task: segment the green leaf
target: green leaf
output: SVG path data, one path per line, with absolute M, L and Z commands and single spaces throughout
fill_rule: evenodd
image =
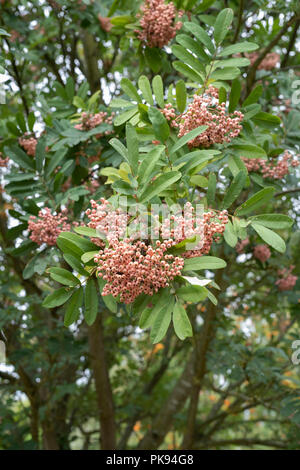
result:
M 183 80 L 179 80 L 176 85 L 176 99 L 177 107 L 180 113 L 183 113 L 185 109 L 186 105 L 187 97 L 186 87 L 184 82 Z
M 224 67 L 224 68 L 217 70 L 214 71 L 210 76 L 210 78 L 216 81 L 217 80 L 232 80 L 239 76 L 241 72 L 240 71 L 238 67 Z
M 238 197 L 242 190 L 245 184 L 247 176 L 247 173 L 244 171 L 239 171 L 234 178 L 224 197 L 222 208 L 225 209 L 229 208 Z
M 151 185 L 147 186 L 141 194 L 139 198 L 139 202 L 142 203 L 149 201 L 155 196 L 158 195 L 172 184 L 177 181 L 181 178 L 181 173 L 177 171 L 171 171 L 158 176 L 157 178 Z
M 247 175 L 248 174 L 247 169 L 244 163 L 239 156 L 235 155 L 230 155 L 228 159 L 228 166 L 233 176 L 236 176 L 240 171 L 244 171 Z
M 232 113 L 236 108 L 238 104 L 240 98 L 241 92 L 241 82 L 237 79 L 235 79 L 232 84 L 232 86 L 229 101 L 229 107 L 228 109 L 229 113 Z
M 199 126 L 186 134 L 179 139 L 170 150 L 170 155 L 174 154 L 177 151 L 181 148 L 191 140 L 192 140 L 202 133 L 206 130 L 208 126 Z
M 235 247 L 238 241 L 238 239 L 234 230 L 233 224 L 232 224 L 230 220 L 228 220 L 227 225 L 226 223 L 224 234 L 224 238 L 227 244 L 232 247 Z
M 192 68 L 185 64 L 179 61 L 174 61 L 173 64 L 174 69 L 191 80 L 192 81 L 197 83 L 198 84 L 203 84 L 204 81 L 203 76 L 198 73 L 192 69 Z
M 157 105 L 161 108 L 164 108 L 164 92 L 163 83 L 162 79 L 160 75 L 156 75 L 153 79 L 152 82 L 152 86 L 156 101 Z
M 224 68 L 233 67 L 245 67 L 249 65 L 250 65 L 250 60 L 247 58 L 235 57 L 233 58 L 232 58 L 216 61 L 214 65 L 215 69 L 217 69 L 222 68 L 224 71 Z
M 96 245 L 91 242 L 91 241 L 76 234 L 71 232 L 61 232 L 57 240 L 57 241 L 62 240 L 67 240 L 71 242 L 76 245 L 78 249 L 78 254 L 80 251 L 82 255 L 85 251 L 90 251 L 96 248 Z
M 120 180 L 117 180 L 119 181 L 115 181 L 112 185 L 112 187 L 118 194 L 127 195 L 134 195 L 135 193 L 135 192 L 132 186 L 128 183 L 124 181 Z
M 255 222 L 251 222 L 251 225 L 253 228 L 258 234 L 265 242 L 276 250 L 281 253 L 285 253 L 286 247 L 284 240 L 276 233 L 260 224 Z
M 254 88 L 246 99 L 243 103 L 243 106 L 244 108 L 252 104 L 257 103 L 263 92 L 263 86 L 260 84 Z
M 154 169 L 156 164 L 162 155 L 165 149 L 165 146 L 161 145 L 157 145 L 157 146 L 148 152 L 144 157 L 138 169 L 138 177 L 141 186 L 147 183 Z
M 150 335 L 150 339 L 153 344 L 160 342 L 166 334 L 170 324 L 171 323 L 172 313 L 174 306 L 175 300 L 172 296 L 166 307 L 161 309 L 157 314 L 154 320 Z
M 33 158 L 28 156 L 25 152 L 16 146 L 14 146 L 10 148 L 5 147 L 4 150 L 6 155 L 12 160 L 16 163 L 23 168 L 27 170 L 34 170 L 35 166 Z
M 139 77 L 138 83 L 139 87 L 142 92 L 144 99 L 151 105 L 153 105 L 154 104 L 153 99 L 153 97 L 150 83 L 148 78 L 144 75 L 143 75 Z
M 182 304 L 178 302 L 176 302 L 173 312 L 173 324 L 176 335 L 178 336 L 180 340 L 184 340 L 186 337 L 190 337 L 193 336 L 193 333 L 191 324 L 187 314 Z
M 81 257 L 82 262 L 87 263 L 92 260 L 94 259 L 95 255 L 99 253 L 99 251 L 92 251 L 84 253 Z
M 172 51 L 175 56 L 185 64 L 189 66 L 194 70 L 199 73 L 200 76 L 205 77 L 205 68 L 203 64 L 182 46 L 175 43 L 172 47 Z
M 45 153 L 46 141 L 45 137 L 41 137 L 38 141 L 36 148 L 35 156 L 36 166 L 36 170 L 40 173 L 42 173 L 43 168 L 45 160 Z
M 79 284 L 81 284 L 80 283 L 79 279 L 75 277 L 72 273 L 65 269 L 58 267 L 53 267 L 48 270 L 52 279 L 64 285 L 70 286 L 73 287 Z
M 117 313 L 118 309 L 118 307 L 117 303 L 115 299 L 111 294 L 103 296 L 102 293 L 104 286 L 106 282 L 101 278 L 97 277 L 98 282 L 103 301 L 106 307 L 113 313 Z
M 67 306 L 66 312 L 64 318 L 64 325 L 67 327 L 78 320 L 80 313 L 80 309 L 82 305 L 83 299 L 83 288 L 81 287 L 75 291 L 68 303 Z
M 256 222 L 268 228 L 273 229 L 281 230 L 290 228 L 293 224 L 294 220 L 288 216 L 283 214 L 259 214 L 261 215 L 257 215 L 250 217 L 250 221 Z
M 190 179 L 190 183 L 193 185 L 205 188 L 208 186 L 208 179 L 205 177 L 201 175 L 193 175 Z
M 270 201 L 270 200 L 273 196 L 275 191 L 275 187 L 268 187 L 261 190 L 255 194 L 235 210 L 236 215 L 243 215 L 255 210 L 262 205 L 263 205 Z
M 218 57 L 222 57 L 240 53 L 253 51 L 257 49 L 259 47 L 257 44 L 245 41 L 246 42 L 243 42 L 232 45 L 225 47 L 222 51 L 218 53 Z
M 54 153 L 56 154 L 50 156 L 50 160 L 46 168 L 45 173 L 45 178 L 48 179 L 53 171 L 54 171 L 61 162 L 65 156 L 67 152 L 67 148 L 63 148 L 61 149 Z
M 26 240 L 20 244 L 17 248 L 7 248 L 7 252 L 12 254 L 14 256 L 18 256 L 32 250 L 36 250 L 36 243 L 31 241 L 32 240 Z
M 56 290 L 45 298 L 42 305 L 47 308 L 52 308 L 57 307 L 65 303 L 70 297 L 74 291 L 74 289 L 67 289 L 63 287 L 57 290 Z
M 120 126 L 126 122 L 131 119 L 138 114 L 138 106 L 135 106 L 125 111 L 117 116 L 116 117 L 114 120 L 114 125 L 116 126 Z
M 132 83 L 128 78 L 122 78 L 121 83 L 121 87 L 124 92 L 128 95 L 128 97 L 140 103 L 142 102 L 141 98 L 139 95 L 137 90 Z
M 158 73 L 161 68 L 162 64 L 162 61 L 160 49 L 156 48 L 145 47 L 145 55 L 146 61 L 149 66 L 154 73 Z
M 242 156 L 248 158 L 254 158 L 267 159 L 267 156 L 265 150 L 261 147 L 257 146 L 253 144 L 234 144 L 230 147 L 235 150 L 238 156 Z
M 109 143 L 124 159 L 128 164 L 130 164 L 129 161 L 128 151 L 127 149 L 118 139 L 114 138 L 110 140 Z
M 86 277 L 90 274 L 83 268 L 83 267 L 78 259 L 74 256 L 68 253 L 64 253 L 63 256 L 63 257 L 73 270 Z
M 202 46 L 199 42 L 194 40 L 189 36 L 185 34 L 180 34 L 176 36 L 176 40 L 179 44 L 185 48 L 190 50 L 192 52 L 205 63 L 209 63 L 210 59 L 209 57 L 204 50 Z
M 168 123 L 166 119 L 163 115 L 157 108 L 151 107 L 150 108 L 148 112 L 149 118 L 153 126 L 154 133 L 157 139 L 161 141 L 163 143 L 167 140 L 170 134 L 170 129 Z
M 221 44 L 222 40 L 223 41 L 227 34 L 230 28 L 233 18 L 233 13 L 232 9 L 228 8 L 226 8 L 221 11 L 218 15 L 215 22 L 214 27 L 214 37 L 217 45 Z
M 128 151 L 127 153 L 128 157 L 129 164 L 132 170 L 132 173 L 135 175 L 137 171 L 138 167 L 139 153 L 139 143 L 136 131 L 134 127 L 131 124 L 127 123 L 126 126 L 126 139 Z
M 74 230 L 75 232 L 81 235 L 85 235 L 89 237 L 97 237 L 97 233 L 96 229 L 90 228 L 91 227 L 81 226 L 77 226 L 79 227 L 75 227 Z
M 176 295 L 178 295 L 182 300 L 191 302 L 195 303 L 203 301 L 207 296 L 207 290 L 205 287 L 194 285 L 189 285 L 178 288 L 176 291 Z
M 48 263 L 48 259 L 43 257 L 39 254 L 35 256 L 27 263 L 27 264 L 23 271 L 23 277 L 24 279 L 28 279 L 33 276 L 34 272 L 40 275 L 41 276 L 44 272 L 47 267 Z
M 139 327 L 142 329 L 146 329 L 152 325 L 157 314 L 169 304 L 170 296 L 170 291 L 167 289 L 162 289 L 156 294 L 151 298 L 148 299 L 149 304 L 153 304 L 153 306 L 145 309 L 142 313 L 139 323 Z
M 94 322 L 97 316 L 98 306 L 98 299 L 97 292 L 94 281 L 93 279 L 88 279 L 85 290 L 85 307 L 84 316 L 85 320 L 88 325 L 92 325 Z
M 226 267 L 226 262 L 222 259 L 216 257 L 210 256 L 200 256 L 202 257 L 198 257 L 190 258 L 185 260 L 184 265 L 183 271 L 195 271 L 205 269 L 221 269 Z
M 215 48 L 211 39 L 204 29 L 200 26 L 194 23 L 190 22 L 185 22 L 184 24 L 184 28 L 185 28 L 193 34 L 198 40 L 204 44 L 211 54 L 214 54 L 215 50 Z
M 277 116 L 264 112 L 258 112 L 260 113 L 256 113 L 252 120 L 255 124 L 261 127 L 268 129 L 272 129 L 275 127 L 279 126 L 281 122 L 281 119 Z
M 208 206 L 211 206 L 213 203 L 215 199 L 216 185 L 216 177 L 215 173 L 210 173 L 209 176 L 208 180 L 208 184 L 207 195 L 206 194 Z

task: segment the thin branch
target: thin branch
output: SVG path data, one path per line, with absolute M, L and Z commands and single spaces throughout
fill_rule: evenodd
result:
M 296 189 L 292 189 L 279 192 L 274 195 L 275 197 L 279 197 L 287 194 L 292 193 L 300 192 L 300 188 L 294 188 Z
M 294 25 L 293 31 L 291 35 L 287 49 L 287 51 L 281 63 L 281 68 L 283 68 L 287 65 L 290 53 L 293 48 L 297 38 L 297 32 L 300 25 L 300 21 L 298 19 Z
M 232 43 L 234 44 L 237 42 L 240 32 L 242 24 L 243 17 L 244 1 L 245 0 L 240 0 L 239 4 L 238 19 L 237 27 L 235 33 Z
M 237 439 L 228 439 L 208 441 L 205 445 L 198 447 L 200 449 L 205 449 L 213 447 L 218 447 L 222 446 L 222 447 L 230 445 L 243 446 L 252 447 L 257 445 L 280 449 L 286 449 L 288 446 L 288 441 L 264 440 L 254 438 L 250 439 L 244 438 L 239 438 Z

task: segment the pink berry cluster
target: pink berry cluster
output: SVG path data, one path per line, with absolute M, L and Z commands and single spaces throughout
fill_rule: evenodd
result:
M 92 129 L 104 123 L 108 124 L 112 124 L 113 120 L 113 114 L 109 117 L 107 113 L 102 111 L 93 115 L 86 112 L 83 112 L 81 116 L 81 122 L 75 125 L 75 129 L 87 131 Z M 111 132 L 112 131 L 108 130 L 103 133 L 106 135 L 110 134 Z
M 253 253 L 254 257 L 262 262 L 262 263 L 267 261 L 270 257 L 271 256 L 271 252 L 269 248 L 264 244 L 259 244 L 254 247 Z
M 180 125 L 175 121 L 178 116 L 177 117 L 175 110 L 170 103 L 167 103 L 163 109 L 162 108 L 161 112 L 170 123 L 171 127 L 176 128 Z
M 271 70 L 276 67 L 276 66 L 280 61 L 280 55 L 277 53 L 273 52 L 266 55 L 266 56 L 258 66 L 258 70 Z M 253 65 L 257 59 L 259 55 L 259 53 L 257 52 L 247 54 L 246 52 L 245 55 L 250 61 L 251 65 Z
M 245 249 L 245 247 L 249 245 L 250 242 L 248 237 L 244 239 L 237 243 L 235 248 L 237 253 L 240 254 L 244 253 Z
M 86 211 L 89 220 L 88 226 L 97 230 L 99 235 L 103 234 L 108 243 L 106 247 L 101 238 L 91 238 L 101 249 L 94 259 L 98 265 L 97 274 L 107 282 L 103 291 L 103 295 L 111 294 L 116 297 L 120 295 L 121 302 L 130 303 L 141 293 L 152 295 L 161 288 L 168 286 L 173 279 L 182 272 L 184 259 L 208 253 L 214 240 L 218 240 L 220 235 L 224 232 L 228 217 L 227 210 L 216 214 L 213 210 L 197 216 L 191 204 L 187 203 L 189 211 L 182 216 L 177 214 L 160 220 L 159 215 L 154 215 L 154 239 L 161 238 L 153 242 L 140 240 L 141 236 L 137 237 L 135 233 L 128 234 L 128 224 L 132 222 L 131 217 L 120 209 L 114 209 L 106 199 L 102 198 L 99 203 L 91 201 L 92 208 Z M 200 241 L 196 241 L 196 245 L 178 257 L 166 251 L 183 240 L 195 238 L 198 234 Z M 198 216 L 196 228 L 195 223 Z
M 64 210 L 56 215 L 52 215 L 50 208 L 44 207 L 38 214 L 38 219 L 34 216 L 30 216 L 28 224 L 28 228 L 31 233 L 30 239 L 39 245 L 45 243 L 50 246 L 55 245 L 57 238 L 62 231 L 70 231 L 71 225 L 67 221 L 66 212 L 68 211 Z
M 281 270 L 278 271 L 279 278 L 278 279 L 275 283 L 280 291 L 285 291 L 292 290 L 296 283 L 298 278 L 297 276 L 291 274 L 291 273 L 295 267 L 296 266 L 292 265 L 288 268 L 285 268 Z
M 19 144 L 26 152 L 29 156 L 35 156 L 36 149 L 37 143 L 37 139 L 36 139 L 28 134 L 24 134 L 23 136 L 18 139 Z
M 120 208 L 116 209 L 113 209 L 108 201 L 103 198 L 100 199 L 100 204 L 93 200 L 89 201 L 93 209 L 86 209 L 86 214 L 90 220 L 87 227 L 97 229 L 99 235 L 111 242 L 116 241 L 125 236 L 129 217 Z M 104 245 L 102 238 L 96 238 L 96 237 L 91 240 L 100 247 Z
M 277 179 L 281 179 L 289 173 L 290 167 L 296 167 L 300 164 L 297 158 L 294 158 L 287 149 L 281 158 L 275 162 L 271 161 L 271 162 L 263 159 L 249 158 L 242 157 L 246 167 L 249 172 L 261 172 L 263 177 L 264 178 Z
M 212 210 L 200 215 L 196 215 L 193 206 L 188 202 L 185 207 L 187 209 L 184 214 L 184 216 L 181 214 L 172 215 L 169 219 L 164 220 L 161 225 L 160 232 L 163 238 L 169 237 L 173 240 L 175 244 L 187 239 L 191 239 L 198 236 L 199 241 L 193 248 L 188 250 L 182 254 L 183 257 L 188 258 L 199 256 L 209 253 L 212 245 L 213 241 L 219 241 L 221 236 L 224 232 L 226 225 L 228 222 L 228 214 L 226 210 L 222 211 L 217 214 Z
M 110 18 L 106 17 L 102 17 L 99 13 L 98 18 L 101 27 L 104 31 L 108 32 L 110 31 L 112 27 L 112 22 L 111 24 Z
M 157 241 L 155 247 L 148 245 L 142 241 L 137 241 L 133 243 L 128 238 L 122 241 L 115 241 L 110 246 L 103 249 L 95 256 L 94 261 L 98 264 L 97 271 L 98 276 L 103 278 L 107 282 L 103 290 L 102 295 L 107 295 L 111 294 L 115 297 L 120 296 L 120 301 L 127 304 L 133 302 L 137 296 L 143 293 L 148 295 L 152 295 L 160 289 L 169 286 L 170 282 L 178 275 L 180 275 L 184 264 L 184 259 L 165 252 L 175 243 L 171 240 L 163 242 Z
M 214 144 L 220 144 L 225 142 L 229 142 L 234 138 L 238 136 L 242 129 L 241 122 L 243 119 L 243 114 L 237 110 L 231 114 L 226 114 L 226 103 L 219 104 L 218 98 L 219 94 L 218 90 L 214 86 L 209 86 L 205 93 L 201 95 L 195 94 L 193 102 L 189 106 L 187 111 L 182 115 L 182 119 L 179 128 L 179 132 L 178 136 L 181 137 L 197 127 L 204 125 L 208 126 L 204 132 L 187 143 L 189 147 L 208 147 Z
M 92 194 L 96 192 L 100 186 L 100 184 L 98 180 L 94 178 L 92 178 L 92 179 L 88 181 L 85 185 L 85 186 Z
M 182 21 L 176 21 L 176 17 L 180 17 L 183 15 L 183 11 L 177 11 L 173 2 L 165 3 L 164 0 L 146 0 L 141 8 L 140 21 L 141 30 L 136 30 L 138 38 L 150 47 L 155 47 L 162 48 L 170 42 L 175 37 L 176 33 L 182 26 Z
M 0 167 L 7 167 L 7 166 L 9 159 L 8 157 L 4 158 L 2 153 L 0 151 Z

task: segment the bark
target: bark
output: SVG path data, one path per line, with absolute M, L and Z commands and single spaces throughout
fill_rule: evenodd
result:
M 94 93 L 99 90 L 101 91 L 101 87 L 100 80 L 101 77 L 98 65 L 99 55 L 99 47 L 93 36 L 89 33 L 87 31 L 83 30 L 82 38 L 84 51 L 85 60 L 86 76 L 90 86 L 92 93 Z M 99 97 L 102 99 L 102 96 Z
M 152 427 L 141 441 L 138 448 L 144 450 L 157 449 L 162 443 L 166 435 L 173 424 L 174 416 L 184 405 L 191 391 L 194 374 L 194 366 L 195 354 L 193 352 L 188 360 L 186 365 L 170 396 L 158 414 L 153 423 Z
M 88 333 L 89 347 L 91 358 L 91 366 L 93 371 L 97 396 L 97 401 L 99 413 L 99 419 L 101 431 L 100 434 L 100 445 L 102 450 L 112 450 L 116 448 L 116 435 L 115 416 L 112 392 L 110 382 L 106 358 L 104 343 L 103 327 L 101 315 L 98 315 L 96 320 L 93 325 L 89 327 Z
M 191 392 L 190 404 L 188 414 L 186 429 L 182 445 L 183 450 L 192 448 L 195 434 L 195 430 L 198 406 L 199 396 L 202 386 L 206 370 L 207 351 L 215 333 L 215 328 L 214 321 L 216 317 L 218 309 L 218 305 L 210 303 L 208 307 L 203 326 L 200 332 L 199 338 L 196 344 L 195 378 Z M 223 270 L 219 270 L 216 275 L 216 282 L 221 288 Z

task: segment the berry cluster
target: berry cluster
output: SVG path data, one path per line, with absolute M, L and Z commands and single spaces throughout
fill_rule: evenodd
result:
M 228 214 L 226 210 L 222 211 L 218 214 L 211 210 L 212 211 L 196 215 L 193 207 L 190 203 L 186 203 L 184 214 L 180 213 L 173 215 L 169 218 L 162 221 L 160 229 L 160 233 L 163 239 L 169 238 L 173 240 L 176 244 L 182 242 L 183 240 L 197 238 L 195 246 L 182 254 L 183 257 L 188 258 L 199 256 L 209 253 L 212 245 L 213 241 L 219 241 L 221 236 L 224 232 L 226 225 L 228 222 Z
M 219 240 L 219 235 L 224 232 L 228 218 L 227 211 L 222 211 L 218 215 L 213 211 L 198 215 L 190 203 L 186 203 L 185 212 L 160 219 L 158 214 L 153 216 L 153 234 L 156 241 L 152 243 L 148 241 L 141 241 L 142 237 L 138 231 L 138 237 L 134 230 L 129 235 L 129 220 L 131 229 L 135 227 L 128 214 L 119 209 L 113 209 L 108 201 L 102 198 L 99 204 L 93 200 L 91 202 L 92 208 L 86 211 L 89 220 L 88 226 L 97 230 L 99 238 L 92 238 L 93 242 L 97 244 L 101 249 L 94 259 L 98 265 L 97 274 L 107 281 L 103 291 L 103 295 L 111 294 L 116 297 L 120 295 L 120 301 L 130 303 L 141 293 L 151 295 L 159 289 L 168 286 L 175 277 L 180 274 L 184 264 L 184 259 L 208 253 L 214 240 Z M 195 239 L 195 245 L 178 257 L 166 251 L 181 241 Z M 142 222 L 137 220 L 137 226 L 140 231 Z M 109 245 L 105 246 L 102 238 L 106 238 Z M 200 240 L 194 238 L 198 235 Z
M 296 167 L 300 164 L 297 158 L 295 158 L 286 150 L 283 155 L 281 159 L 275 162 L 271 160 L 271 162 L 263 159 L 249 158 L 242 157 L 246 167 L 249 172 L 261 172 L 263 177 L 264 178 L 277 179 L 281 179 L 289 173 L 290 167 Z
M 86 209 L 86 214 L 90 220 L 88 227 L 96 229 L 100 237 L 107 238 L 107 240 L 111 243 L 125 237 L 128 220 L 128 215 L 126 214 L 119 208 L 115 210 L 111 207 L 109 202 L 102 197 L 99 204 L 93 200 L 90 201 L 92 209 Z M 99 246 L 103 246 L 104 244 L 101 238 L 92 238 L 92 241 Z
M 258 70 L 271 70 L 276 67 L 276 66 L 280 61 L 280 55 L 274 52 L 266 55 L 266 56 L 258 66 Z M 252 53 L 245 53 L 245 55 L 250 61 L 251 65 L 253 65 L 257 59 L 259 55 L 259 52 L 254 52 Z
M 176 123 L 176 118 L 177 118 L 175 110 L 170 103 L 167 103 L 163 109 L 162 108 L 161 112 L 170 123 L 171 127 L 176 128 L 179 126 L 177 122 Z
M 187 111 L 182 116 L 182 120 L 179 127 L 179 132 L 178 136 L 181 137 L 197 127 L 204 125 L 208 126 L 207 129 L 195 138 L 188 142 L 189 147 L 208 147 L 214 144 L 220 144 L 225 142 L 229 142 L 234 138 L 238 136 L 242 129 L 241 122 L 243 119 L 243 114 L 237 110 L 232 114 L 226 114 L 226 103 L 219 104 L 218 98 L 219 94 L 218 90 L 214 86 L 209 86 L 205 93 L 201 95 L 195 94 L 193 102 L 189 106 Z
M 7 167 L 7 166 L 9 159 L 7 156 L 5 159 L 0 151 L 0 167 Z
M 83 112 L 81 116 L 81 122 L 75 125 L 75 128 L 79 130 L 87 131 L 92 129 L 104 123 L 108 124 L 112 124 L 113 120 L 113 114 L 110 116 L 108 116 L 107 112 L 100 111 L 102 112 L 92 115 L 86 112 Z M 112 131 L 108 130 L 103 133 L 106 135 L 110 134 L 111 132 Z
M 297 276 L 291 274 L 295 266 L 291 265 L 288 269 L 286 268 L 283 269 L 278 271 L 279 278 L 278 279 L 275 283 L 280 291 L 285 291 L 292 290 L 296 283 L 298 278 Z
M 245 249 L 246 246 L 249 245 L 250 242 L 248 237 L 243 240 L 242 240 L 236 244 L 235 248 L 237 253 L 240 254 L 244 253 Z
M 184 13 L 181 11 L 177 11 L 175 6 L 171 1 L 167 4 L 162 0 L 145 0 L 144 4 L 141 8 L 140 21 L 141 30 L 136 30 L 138 38 L 150 47 L 156 47 L 161 48 L 168 44 L 175 36 L 177 31 L 182 27 L 182 21 L 176 21 L 176 16 L 181 17 Z
M 267 261 L 270 258 L 271 254 L 270 250 L 265 244 L 255 245 L 253 252 L 254 257 L 262 262 L 262 263 Z
M 24 148 L 24 149 L 29 156 L 35 156 L 36 149 L 37 143 L 37 139 L 34 138 L 27 134 L 24 134 L 23 136 L 18 139 L 19 145 Z
M 59 235 L 62 231 L 70 231 L 71 225 L 67 221 L 66 212 L 68 211 L 64 210 L 56 215 L 51 214 L 51 210 L 47 207 L 39 211 L 37 219 L 35 216 L 30 216 L 28 224 L 28 228 L 31 233 L 30 239 L 39 245 L 45 243 L 50 246 L 56 244 L 56 240 Z
M 111 294 L 115 297 L 120 296 L 120 301 L 127 304 L 133 302 L 137 296 L 143 293 L 151 296 L 161 288 L 167 287 L 174 278 L 181 273 L 184 263 L 184 259 L 165 252 L 175 243 L 171 240 L 163 242 L 157 241 L 155 248 L 142 241 L 133 242 L 127 238 L 122 241 L 116 241 L 110 246 L 99 251 L 94 260 L 98 264 L 97 271 L 98 276 L 103 278 L 107 282 L 103 290 L 102 295 L 107 295 Z

